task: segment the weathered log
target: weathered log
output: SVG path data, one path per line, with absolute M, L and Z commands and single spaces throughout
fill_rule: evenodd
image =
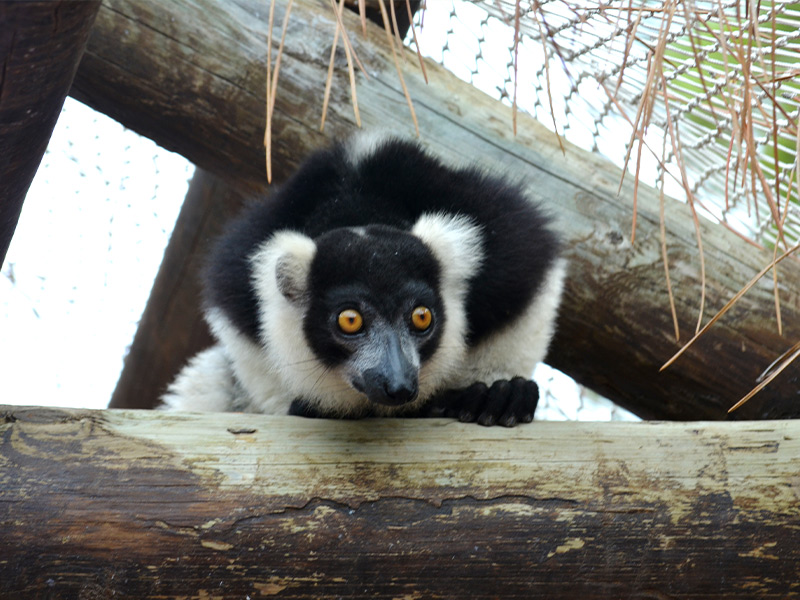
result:
M 721 423 L 538 423 L 509 430 L 438 420 L 333 421 L 235 414 L 199 415 L 138 411 L 86 411 L 1 407 L 0 416 L 0 596 L 5 599 L 52 598 L 304 598 L 493 598 L 546 599 L 673 598 L 800 598 L 800 484 L 796 465 L 800 449 L 800 421 Z
M 2 265 L 21 212 L 23 202 L 46 148 L 84 50 L 87 39 L 101 1 L 72 0 L 55 3 L 51 1 L 27 2 L 0 2 L 0 182 L 0 266 Z
M 243 205 L 243 195 L 213 175 L 198 168 L 194 175 L 153 285 L 152 291 L 124 365 L 123 370 L 109 404 L 110 408 L 151 408 L 189 358 L 212 343 L 212 337 L 200 311 L 201 297 L 200 272 L 212 241 L 223 229 L 225 224 Z
M 617 194 L 621 172 L 600 157 L 568 145 L 563 156 L 554 136 L 533 120 L 522 120 L 518 137 L 512 137 L 509 110 L 432 63 L 427 68 L 432 84 L 426 87 L 410 52 L 405 64 L 405 80 L 414 99 L 423 139 L 432 149 L 455 162 L 474 161 L 524 177 L 533 195 L 542 198 L 563 226 L 571 266 L 559 328 L 548 362 L 642 417 L 724 419 L 728 407 L 752 388 L 759 373 L 800 336 L 800 265 L 791 262 L 780 271 L 784 337 L 776 332 L 771 283 L 755 286 L 706 337 L 663 375 L 657 370 L 679 347 L 674 338 L 660 254 L 658 194 L 640 186 L 637 242 L 631 246 L 632 184 L 630 176 Z M 261 0 L 240 0 L 235 3 L 141 0 L 111 0 L 102 7 L 72 94 L 211 171 L 255 189 L 265 186 L 263 151 L 266 8 Z M 275 107 L 273 148 L 276 180 L 281 180 L 311 150 L 327 141 L 318 129 L 327 63 L 335 24 L 326 2 L 296 0 L 289 23 Z M 383 31 L 370 25 L 365 38 L 359 32 L 350 37 L 370 77 L 359 74 L 359 104 L 364 127 L 383 127 L 402 134 L 414 131 Z M 709 315 L 720 307 L 772 258 L 770 253 L 753 249 L 722 227 L 701 223 L 706 262 Z M 679 319 L 685 340 L 696 322 L 700 293 L 700 270 L 694 230 L 687 206 L 667 202 L 668 246 Z M 780 377 L 739 412 L 743 418 L 798 414 L 798 378 Z M 343 135 L 354 129 L 346 70 L 340 67 L 335 74 L 333 98 L 326 125 L 328 135 Z M 344 15 L 353 32 L 360 29 L 357 15 Z M 281 24 L 287 3 L 279 1 L 275 21 Z

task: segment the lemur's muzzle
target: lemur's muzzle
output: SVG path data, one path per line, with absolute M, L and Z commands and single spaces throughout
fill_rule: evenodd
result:
M 377 360 L 369 367 L 364 369 L 355 387 L 367 395 L 371 402 L 381 405 L 393 407 L 401 406 L 415 400 L 418 394 L 418 368 L 412 358 L 407 355 L 397 333 L 391 329 L 387 330 L 372 350 L 377 353 Z

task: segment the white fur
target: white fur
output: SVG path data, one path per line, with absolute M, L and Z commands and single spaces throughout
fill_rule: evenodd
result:
M 411 231 L 426 243 L 433 252 L 443 269 L 443 282 L 442 295 L 444 299 L 447 325 L 438 350 L 421 372 L 421 379 L 429 380 L 436 389 L 456 389 L 466 387 L 478 381 L 489 383 L 518 376 L 530 378 L 536 365 L 544 359 L 555 328 L 555 319 L 560 301 L 566 270 L 566 261 L 560 258 L 550 267 L 536 296 L 522 315 L 474 347 L 467 350 L 464 340 L 466 333 L 466 316 L 464 302 L 470 277 L 477 272 L 483 259 L 482 240 L 479 228 L 466 217 L 440 214 L 430 214 L 422 216 Z
M 446 387 L 453 381 L 455 375 L 463 368 L 467 350 L 465 340 L 467 328 L 465 302 L 470 277 L 477 271 L 483 259 L 482 239 L 480 229 L 466 216 L 431 213 L 422 215 L 412 228 L 412 232 L 426 244 L 440 264 L 442 281 L 440 295 L 443 301 L 445 314 L 445 327 L 436 352 L 420 369 L 420 396 L 424 398 Z
M 469 351 L 463 368 L 459 372 L 458 380 L 453 382 L 453 387 L 464 387 L 478 381 L 489 384 L 495 381 L 520 376 L 529 380 L 537 363 L 544 361 L 555 327 L 555 322 L 566 272 L 566 260 L 560 259 L 551 266 L 536 296 L 523 314 L 500 331 L 496 332 Z
M 180 410 L 206 412 L 231 411 L 236 395 L 234 378 L 229 359 L 219 344 L 196 355 L 182 371 L 162 398 L 163 403 L 159 408 L 171 410 Z
M 286 414 L 292 401 L 297 398 L 302 398 L 311 403 L 324 402 L 327 408 L 345 414 L 358 411 L 368 406 L 368 400 L 348 385 L 340 369 L 329 369 L 313 353 L 305 338 L 303 323 L 307 302 L 306 297 L 288 298 L 279 288 L 276 274 L 279 264 L 290 264 L 300 278 L 307 280 L 309 267 L 317 249 L 312 239 L 298 233 L 286 231 L 278 233 L 262 245 L 252 258 L 254 285 L 259 302 L 259 316 L 262 344 L 260 348 L 248 340 L 234 340 L 235 347 L 243 348 L 243 342 L 248 342 L 250 347 L 243 351 L 234 350 L 233 354 L 242 357 L 244 366 L 238 375 L 253 404 L 259 405 L 259 412 Z M 230 333 L 222 332 L 228 339 L 233 337 Z M 307 281 L 302 282 L 303 289 L 307 289 Z
M 357 167 L 365 158 L 369 158 L 374 155 L 376 151 L 381 145 L 392 137 L 386 132 L 379 130 L 371 130 L 362 132 L 349 138 L 346 143 L 346 157 L 348 161 L 353 167 Z

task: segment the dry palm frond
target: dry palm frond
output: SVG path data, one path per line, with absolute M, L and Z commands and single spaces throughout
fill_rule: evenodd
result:
M 532 1 L 527 13 L 520 19 L 520 0 L 484 0 L 488 11 L 493 10 L 511 26 L 509 15 L 514 14 L 515 48 L 521 36 L 538 40 L 546 49 L 569 48 L 558 56 L 571 78 L 594 78 L 607 98 L 602 114 L 616 112 L 632 126 L 622 165 L 634 174 L 632 206 L 631 241 L 636 240 L 637 198 L 645 149 L 658 163 L 657 183 L 663 198 L 665 176 L 677 177 L 694 221 L 700 264 L 700 308 L 694 337 L 667 363 L 667 367 L 713 325 L 762 276 L 771 269 L 777 330 L 783 334 L 777 263 L 794 254 L 800 237 L 800 193 L 795 182 L 800 174 L 800 72 L 793 57 L 800 49 L 800 4 L 781 3 L 669 0 L 635 3 Z M 718 222 L 751 245 L 772 245 L 773 261 L 702 328 L 705 299 L 705 268 L 698 210 L 717 215 Z M 661 208 L 662 257 L 676 338 L 679 332 L 665 245 L 663 204 Z M 547 67 L 551 55 L 545 51 L 545 63 L 540 70 L 554 122 L 550 72 Z M 671 152 L 657 156 L 647 138 L 669 138 Z M 562 20 L 561 26 L 541 28 L 546 13 Z M 743 233 L 740 222 L 755 222 L 750 234 Z M 796 146 L 788 164 L 790 145 Z M 616 85 L 605 85 L 612 76 Z M 616 65 L 610 57 L 619 56 Z

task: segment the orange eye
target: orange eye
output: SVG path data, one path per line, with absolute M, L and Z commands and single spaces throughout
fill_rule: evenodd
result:
M 339 313 L 338 318 L 338 325 L 342 332 L 349 334 L 354 334 L 360 331 L 363 325 L 363 319 L 360 313 L 353 309 L 347 309 Z
M 420 331 L 426 331 L 432 325 L 432 313 L 427 307 L 419 306 L 412 311 L 411 319 L 412 317 L 412 322 L 415 328 Z

